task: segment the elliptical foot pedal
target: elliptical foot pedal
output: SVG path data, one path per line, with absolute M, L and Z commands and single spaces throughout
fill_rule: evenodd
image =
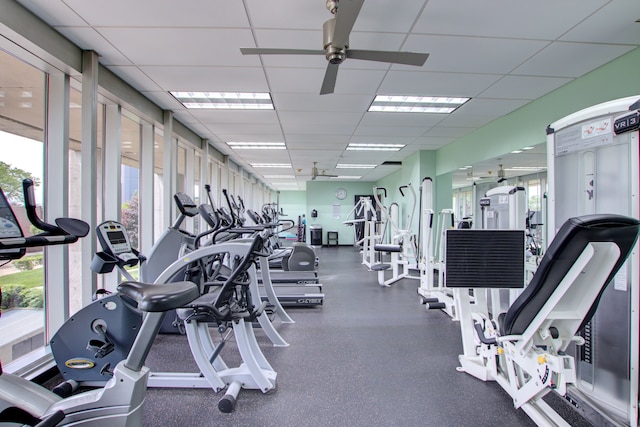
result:
M 370 269 L 373 271 L 383 271 L 388 269 L 392 267 L 391 266 L 390 264 L 375 264 L 370 267 Z

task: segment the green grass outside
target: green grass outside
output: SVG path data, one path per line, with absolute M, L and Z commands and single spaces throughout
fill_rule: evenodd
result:
M 36 268 L 34 269 L 11 274 L 0 276 L 0 286 L 11 284 L 23 285 L 26 288 L 30 288 L 35 287 L 42 286 L 44 282 L 44 268 Z

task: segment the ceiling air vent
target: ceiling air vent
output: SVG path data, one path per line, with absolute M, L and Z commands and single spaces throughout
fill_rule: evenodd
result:
M 380 165 L 391 166 L 401 166 L 402 164 L 402 162 L 400 161 L 385 161 Z

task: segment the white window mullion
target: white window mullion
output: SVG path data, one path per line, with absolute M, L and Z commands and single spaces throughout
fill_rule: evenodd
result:
M 98 54 L 93 51 L 84 51 L 82 65 L 82 151 L 81 174 L 82 196 L 81 205 L 82 219 L 89 223 L 92 232 L 97 225 L 97 120 L 98 96 L 97 86 L 98 78 Z M 89 267 L 96 250 L 96 238 L 95 233 L 91 232 L 82 241 L 82 286 L 81 296 L 82 306 L 90 304 L 97 287 L 97 275 L 91 271 Z
M 142 136 L 140 166 L 139 201 L 140 201 L 139 238 L 139 250 L 144 254 L 149 254 L 154 241 L 154 190 L 153 186 L 154 182 L 154 126 L 145 122 L 142 126 Z
M 49 75 L 45 89 L 46 93 L 44 176 L 44 221 L 48 223 L 55 223 L 56 218 L 68 216 L 69 160 L 69 112 L 70 84 L 69 75 Z M 45 247 L 45 306 L 46 312 L 45 339 L 47 343 L 55 332 L 66 320 L 69 316 L 69 276 L 68 247 L 63 245 Z

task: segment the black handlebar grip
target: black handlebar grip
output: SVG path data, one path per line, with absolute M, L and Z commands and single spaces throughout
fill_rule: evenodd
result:
M 57 226 L 45 223 L 37 216 L 34 189 L 34 182 L 30 179 L 23 179 L 23 190 L 26 214 L 29 220 L 35 227 L 46 232 L 55 233 L 59 233 L 60 229 Z

